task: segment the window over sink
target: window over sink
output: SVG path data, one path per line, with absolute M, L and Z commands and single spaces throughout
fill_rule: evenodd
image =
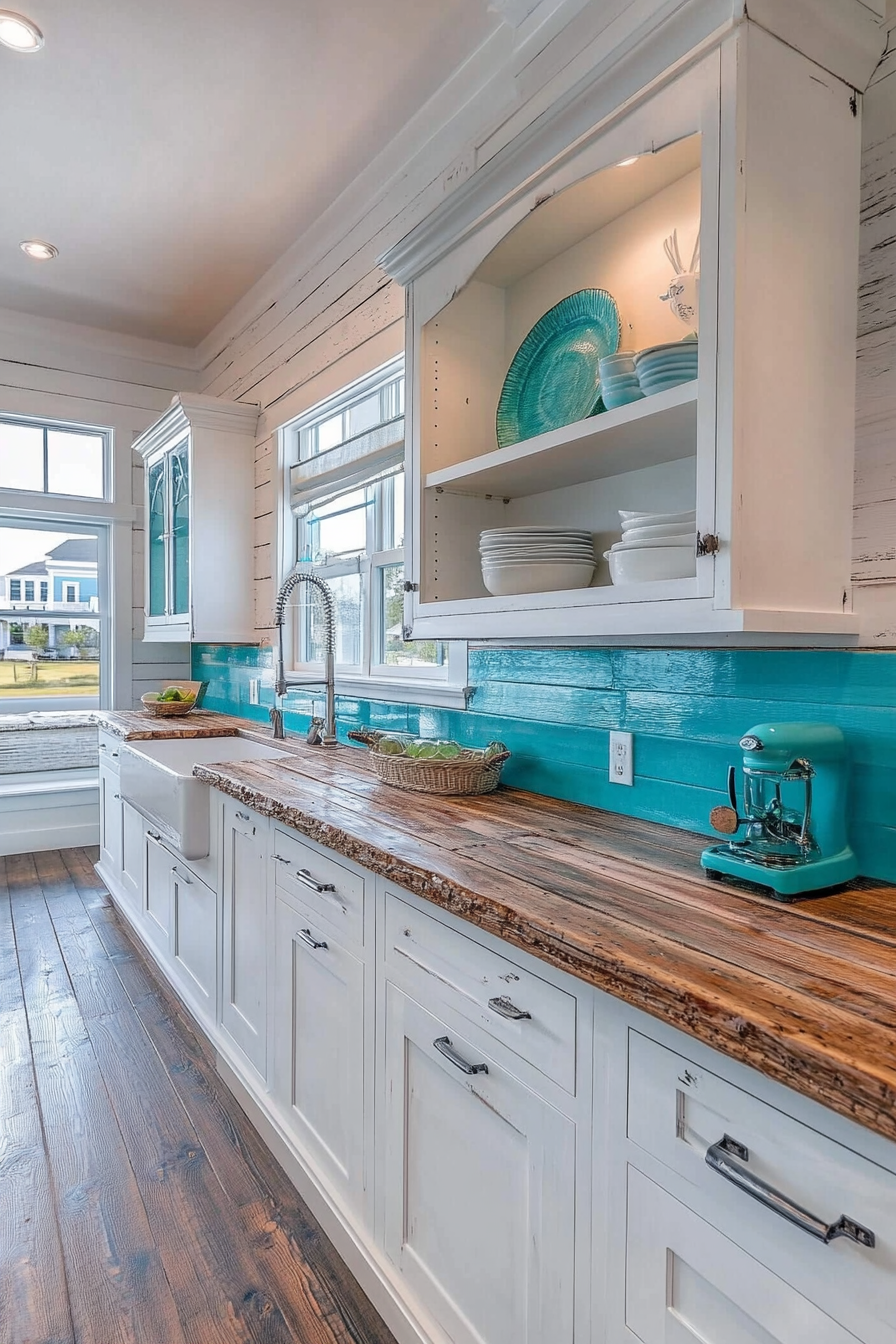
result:
M 465 703 L 461 693 L 466 681 L 466 646 L 456 642 L 407 640 L 404 622 L 405 483 L 404 478 L 404 360 L 398 357 L 314 407 L 281 429 L 281 460 L 283 464 L 283 578 L 298 564 L 324 578 L 333 590 L 337 614 L 336 655 L 338 689 L 384 699 L 439 700 L 440 687 L 446 704 Z M 323 664 L 323 612 L 310 587 L 302 584 L 287 611 L 287 665 L 304 680 Z

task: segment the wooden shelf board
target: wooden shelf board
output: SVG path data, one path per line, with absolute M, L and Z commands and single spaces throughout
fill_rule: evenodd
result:
M 696 452 L 697 386 L 696 380 L 620 408 L 426 475 L 426 486 L 462 493 L 518 497 L 545 492 L 692 456 Z

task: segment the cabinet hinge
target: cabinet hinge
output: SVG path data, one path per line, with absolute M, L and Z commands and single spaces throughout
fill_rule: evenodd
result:
M 699 557 L 717 554 L 720 548 L 719 538 L 713 534 L 708 534 L 702 535 L 698 531 L 696 541 L 696 555 Z
M 419 591 L 419 584 L 406 580 L 403 585 L 403 590 L 407 593 Z
M 402 630 L 402 637 L 404 642 L 406 643 L 411 641 L 413 636 L 413 627 L 408 625 L 403 625 Z

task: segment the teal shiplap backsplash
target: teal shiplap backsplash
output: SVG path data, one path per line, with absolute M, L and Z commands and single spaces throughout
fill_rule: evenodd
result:
M 839 724 L 847 739 L 852 766 L 850 835 L 864 874 L 896 880 L 896 652 L 828 651 L 597 649 L 471 649 L 469 681 L 476 688 L 468 712 L 338 697 L 339 737 L 355 726 L 393 728 L 480 745 L 497 738 L 514 753 L 505 768 L 504 781 L 520 788 L 706 833 L 709 808 L 725 800 L 726 766 L 738 761 L 737 739 L 754 724 L 771 720 L 813 720 Z M 193 645 L 193 678 L 209 681 L 205 707 L 265 722 L 273 698 L 270 648 Z M 635 783 L 632 789 L 608 783 L 608 732 L 612 727 L 633 731 Z M 289 695 L 296 709 L 286 714 L 287 727 L 299 732 L 308 726 L 311 695 L 304 692 Z M 249 705 L 250 678 L 261 677 L 261 705 Z

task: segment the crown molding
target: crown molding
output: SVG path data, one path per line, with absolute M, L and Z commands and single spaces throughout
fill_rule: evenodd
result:
M 254 436 L 260 409 L 257 404 L 225 401 L 216 397 L 190 393 L 176 394 L 167 411 L 134 441 L 133 448 L 145 458 L 185 431 L 199 427 L 220 432 L 228 432 Z
M 194 371 L 199 367 L 196 349 L 129 335 L 61 320 L 37 316 L 6 308 L 0 308 L 0 335 L 16 338 L 28 337 L 62 345 L 69 344 L 80 349 L 89 349 L 101 354 L 112 354 L 146 364 L 154 364 Z

